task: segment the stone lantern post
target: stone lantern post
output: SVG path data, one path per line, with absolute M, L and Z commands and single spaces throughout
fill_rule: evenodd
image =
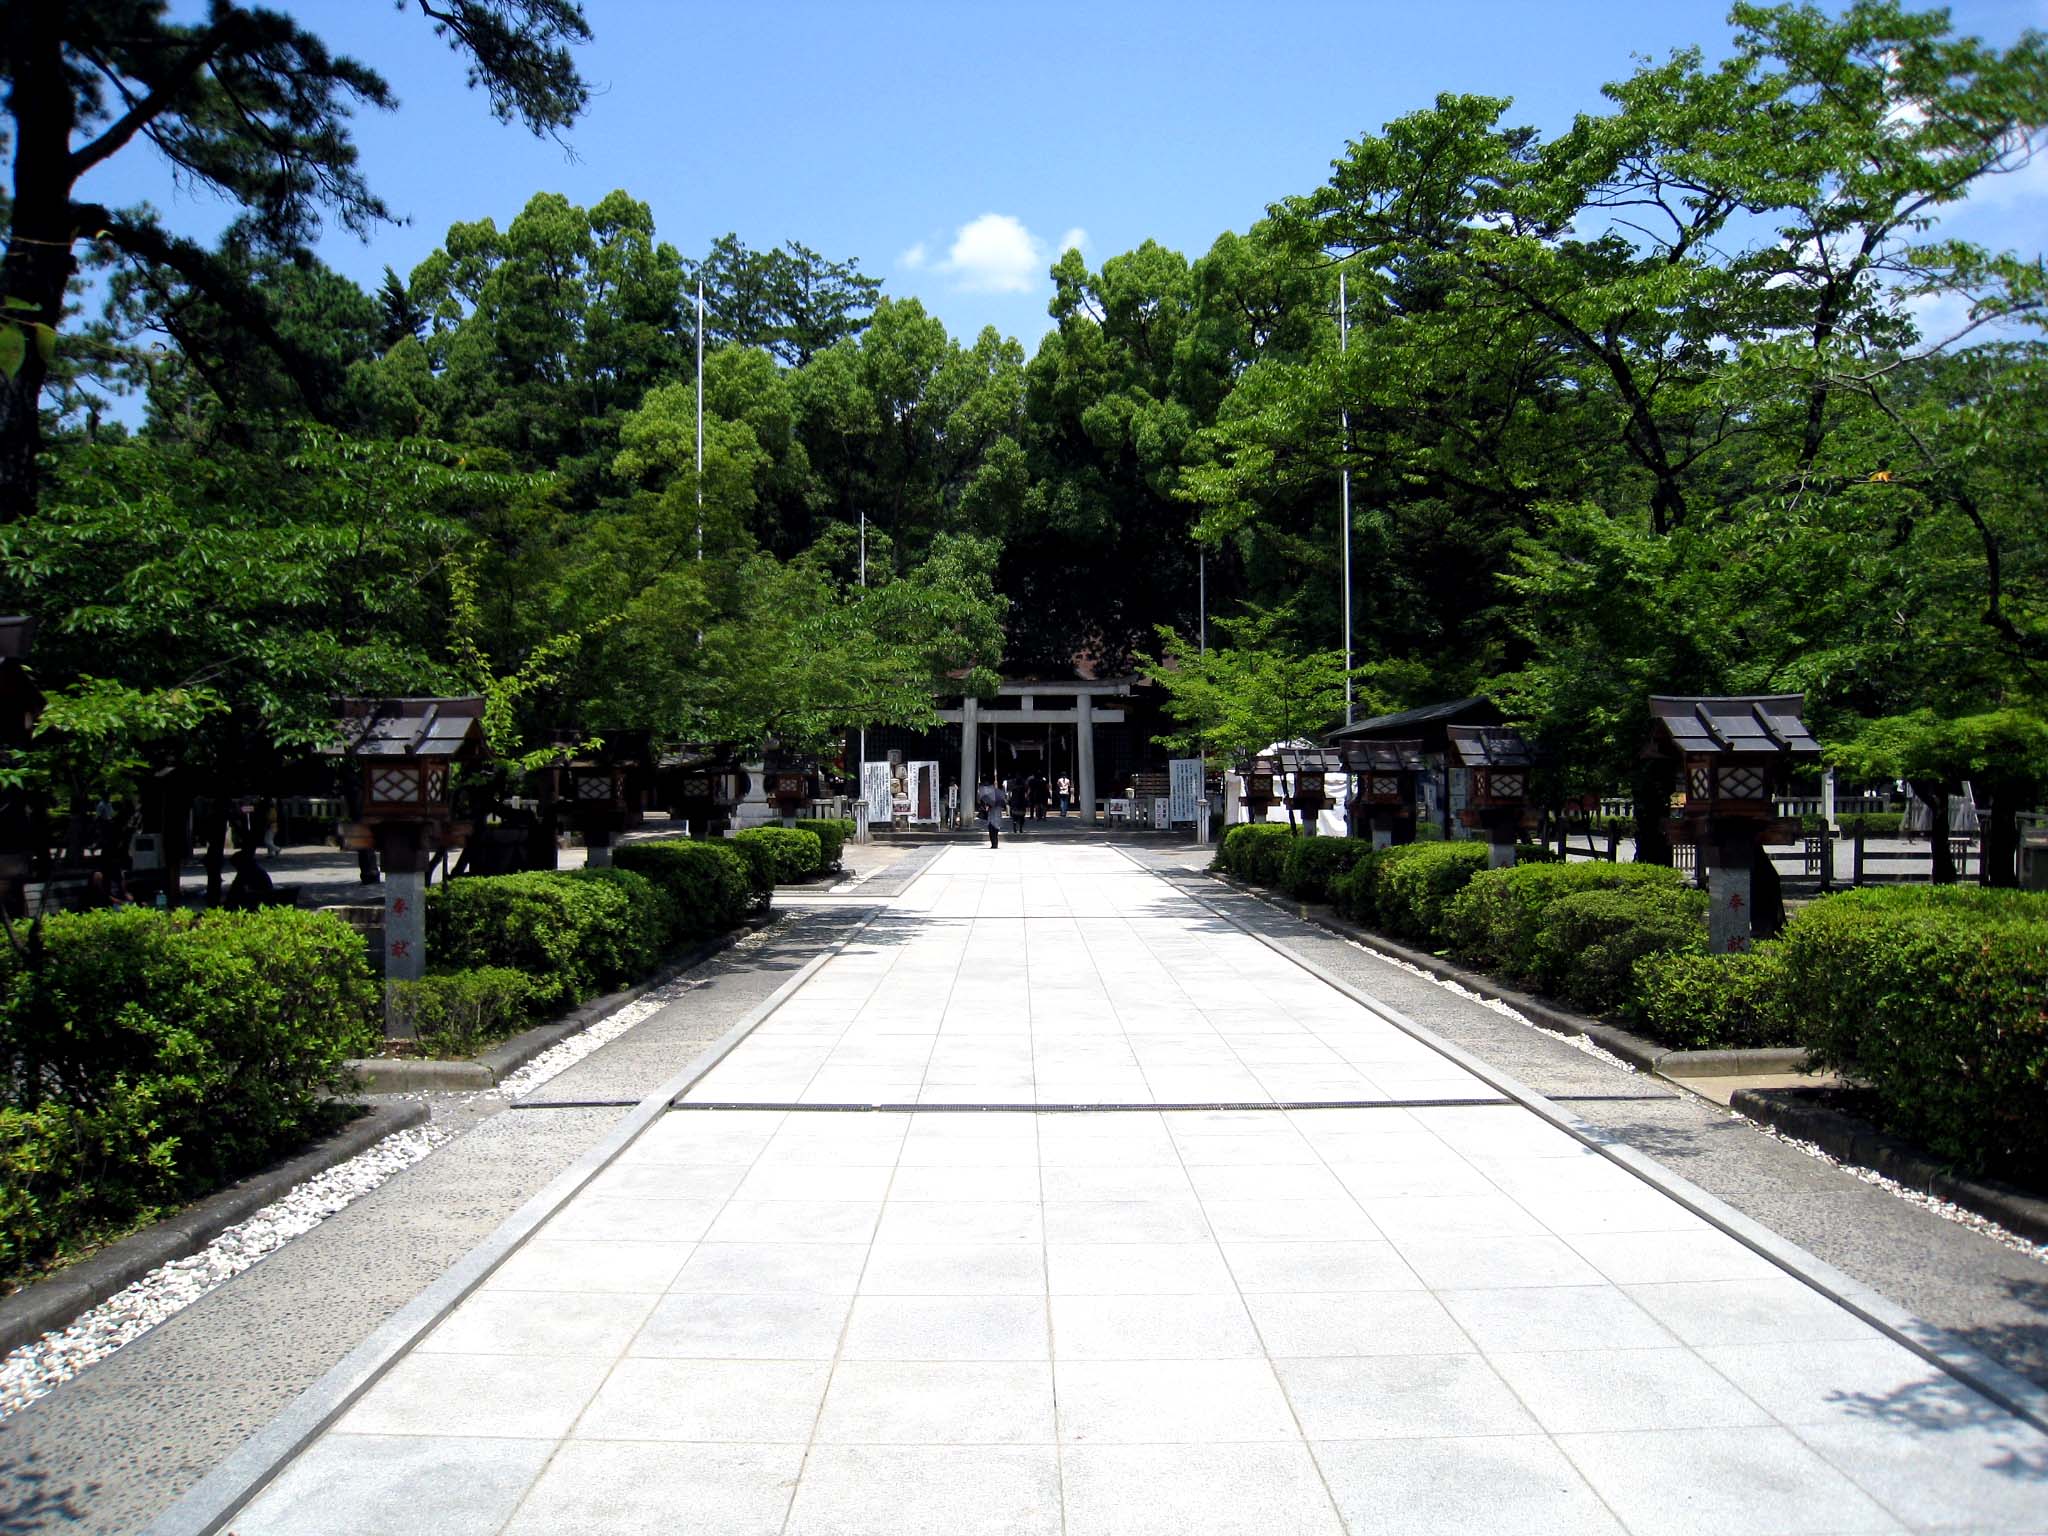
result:
M 1350 807 L 1353 828 L 1366 824 L 1374 847 L 1387 847 L 1414 842 L 1417 822 L 1416 806 L 1419 777 L 1428 769 L 1421 739 L 1384 741 L 1355 739 L 1343 740 L 1340 750 L 1345 771 L 1357 776 L 1358 786 Z
M 336 754 L 348 759 L 351 770 L 360 776 L 362 819 L 349 827 L 345 841 L 351 849 L 375 848 L 385 870 L 385 973 L 387 981 L 418 980 L 426 970 L 425 873 L 432 856 L 463 845 L 472 828 L 454 818 L 452 780 L 455 767 L 483 756 L 482 698 L 343 699 Z M 396 1026 L 387 1005 L 387 1032 Z
M 1715 953 L 1746 951 L 1753 937 L 1753 862 L 1760 845 L 1798 843 L 1799 822 L 1774 817 L 1773 798 L 1797 763 L 1817 759 L 1820 749 L 1802 722 L 1802 694 L 1721 697 L 1653 696 L 1648 700 L 1657 732 L 1648 753 L 1679 760 L 1684 794 L 1681 830 L 1690 832 L 1700 852 L 1710 898 L 1709 939 Z
M 1529 805 L 1530 776 L 1535 756 L 1519 733 L 1504 727 L 1451 725 L 1445 728 L 1454 764 L 1464 769 L 1468 778 L 1467 803 L 1458 816 L 1465 826 L 1486 831 L 1489 844 L 1489 865 L 1496 868 L 1513 866 L 1520 833 L 1535 824 Z

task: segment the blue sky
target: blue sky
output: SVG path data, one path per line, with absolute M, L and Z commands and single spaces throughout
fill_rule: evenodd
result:
M 1436 4 L 1128 3 L 1006 5 L 785 0 L 776 5 L 697 6 L 674 0 L 586 0 L 596 39 L 579 57 L 597 95 L 563 148 L 496 122 L 416 14 L 381 0 L 271 0 L 391 80 L 401 108 L 358 119 L 366 174 L 406 224 L 377 231 L 367 245 L 336 228 L 321 243 L 326 260 L 373 288 L 387 263 L 407 273 L 458 219 L 510 219 L 534 191 L 558 191 L 585 205 L 617 186 L 652 205 L 661 237 L 693 256 L 729 229 L 757 247 L 794 237 L 834 258 L 856 257 L 895 294 L 914 294 L 963 337 L 990 323 L 1032 347 L 1047 327 L 1045 267 L 1064 240 L 1077 239 L 1092 265 L 1149 237 L 1197 256 L 1223 229 L 1245 229 L 1272 200 L 1317 186 L 1347 141 L 1449 89 L 1513 96 L 1518 119 L 1552 132 L 1599 103 L 1599 85 L 1679 45 L 1726 46 L 1725 4 L 1686 0 L 1436 0 Z M 219 203 L 179 192 L 147 148 L 134 148 L 92 175 L 80 190 L 116 203 L 152 200 L 179 230 L 208 235 L 226 221 Z M 1959 215 L 1954 232 L 2035 253 L 2048 244 L 2048 156 Z M 1958 28 L 2000 43 L 2048 21 L 2048 0 L 1962 0 L 1951 7 Z

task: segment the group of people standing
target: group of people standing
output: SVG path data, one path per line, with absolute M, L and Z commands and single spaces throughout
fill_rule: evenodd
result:
M 1007 814 L 1012 832 L 1020 831 L 1022 822 L 1028 819 L 1044 820 L 1056 801 L 1061 817 L 1068 815 L 1072 802 L 1072 783 L 1065 775 L 1052 782 L 1040 775 L 1035 774 L 998 783 L 992 780 L 983 783 L 976 792 L 976 804 L 980 819 L 986 824 L 992 849 L 998 846 L 1003 820 Z

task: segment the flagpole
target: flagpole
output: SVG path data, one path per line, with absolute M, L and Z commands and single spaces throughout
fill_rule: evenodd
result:
M 1353 610 L 1351 540 L 1352 528 L 1349 463 L 1349 428 L 1348 405 L 1342 405 L 1341 410 L 1344 461 L 1341 471 L 1342 564 L 1342 591 L 1345 680 L 1345 718 L 1347 726 L 1353 723 Z M 1340 357 L 1348 353 L 1348 306 L 1345 274 L 1339 269 Z M 1340 402 L 1344 399 L 1345 382 L 1340 368 Z
M 701 562 L 704 548 L 703 509 L 704 410 L 703 372 L 705 315 L 703 285 L 700 278 L 697 288 L 696 306 L 696 559 Z

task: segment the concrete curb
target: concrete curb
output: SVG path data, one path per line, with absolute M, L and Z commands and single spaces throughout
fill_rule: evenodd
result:
M 704 1054 L 625 1112 L 613 1130 L 372 1333 L 262 1429 L 248 1438 L 145 1529 L 144 1536 L 211 1536 L 222 1529 L 286 1463 L 338 1418 L 420 1339 L 475 1290 L 557 1212 L 817 972 L 872 925 L 877 912 L 803 966 L 739 1020 Z
M 1501 1001 L 1548 1030 L 1587 1038 L 1643 1072 L 1674 1079 L 1693 1077 L 1786 1075 L 1804 1072 L 1808 1053 L 1800 1047 L 1688 1050 L 1670 1048 L 1610 1024 L 1581 1016 L 1508 986 L 1486 973 L 1472 970 L 1430 952 L 1421 951 L 1349 922 L 1328 906 L 1288 900 L 1229 876 L 1213 874 L 1209 877 L 1270 906 L 1425 971 L 1441 980 L 1451 981 L 1484 998 Z
M 375 1106 L 301 1154 L 244 1179 L 0 1301 L 0 1355 L 57 1330 L 162 1265 L 197 1252 L 227 1228 L 277 1200 L 297 1184 L 355 1156 L 393 1132 L 425 1122 L 429 1113 L 422 1103 Z
M 1817 1258 L 1619 1139 L 1558 1106 L 1521 1083 L 1348 983 L 1341 977 L 1190 891 L 1183 891 L 1196 903 L 1452 1062 L 1599 1155 L 1621 1167 L 1908 1350 L 2036 1428 L 2048 1433 L 2048 1391 L 1946 1332 L 1911 1314 L 1871 1287 Z M 1165 881 L 1165 873 L 1147 870 Z
M 527 1029 L 468 1061 L 444 1061 L 398 1058 L 367 1058 L 348 1061 L 347 1067 L 359 1092 L 376 1093 L 487 1091 L 551 1047 L 575 1035 L 617 1010 L 734 946 L 747 935 L 770 928 L 787 913 L 772 909 L 746 919 L 739 927 L 688 949 L 644 981 L 580 1005 L 562 1018 Z
M 2003 1182 L 1957 1175 L 1917 1147 L 1821 1100 L 1823 1090 L 1811 1088 L 1737 1089 L 1730 1107 L 1758 1121 L 1818 1146 L 1835 1157 L 1877 1171 L 1906 1186 L 1980 1214 L 2034 1243 L 2048 1243 L 2048 1199 Z

